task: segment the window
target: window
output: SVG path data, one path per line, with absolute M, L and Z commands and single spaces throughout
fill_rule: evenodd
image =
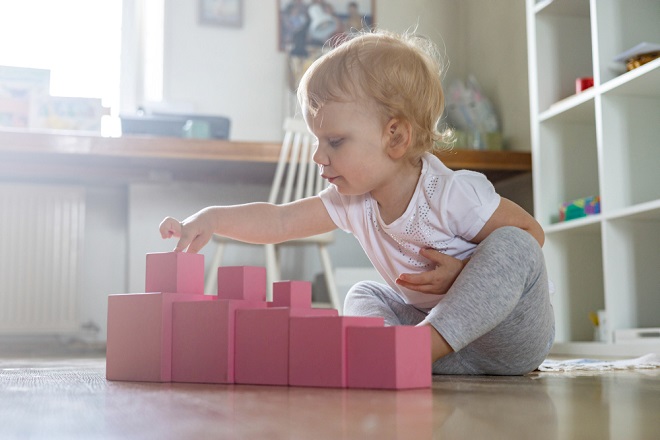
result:
M 111 108 L 114 115 L 119 110 L 122 19 L 122 0 L 0 0 L 0 65 L 50 69 L 50 94 L 56 96 L 101 98 L 104 106 Z
M 0 39 L 3 43 L 0 47 L 0 65 L 51 69 L 51 94 L 58 96 L 93 97 L 103 99 L 104 105 L 113 107 L 118 104 L 121 33 L 121 0 L 0 0 Z

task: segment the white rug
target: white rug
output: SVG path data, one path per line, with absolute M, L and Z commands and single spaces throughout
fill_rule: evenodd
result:
M 545 372 L 586 371 L 598 371 L 660 368 L 660 356 L 656 354 L 652 353 L 634 359 L 618 360 L 610 360 L 606 361 L 602 360 L 588 359 L 552 360 L 546 360 L 538 367 L 538 371 Z

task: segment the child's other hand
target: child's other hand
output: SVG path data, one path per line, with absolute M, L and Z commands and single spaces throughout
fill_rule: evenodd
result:
M 406 288 L 428 294 L 445 294 L 453 284 L 467 262 L 455 258 L 444 254 L 435 249 L 420 249 L 420 255 L 426 258 L 436 265 L 435 269 L 421 273 L 411 274 L 401 274 L 396 281 L 398 284 Z
M 161 237 L 165 239 L 174 237 L 179 239 L 174 251 L 179 252 L 186 251 L 190 253 L 197 253 L 207 244 L 213 234 L 213 230 L 204 209 L 181 222 L 174 218 L 170 217 L 165 218 L 159 226 Z

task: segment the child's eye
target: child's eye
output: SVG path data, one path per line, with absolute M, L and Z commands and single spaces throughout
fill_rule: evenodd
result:
M 343 139 L 339 138 L 337 139 L 329 139 L 329 141 L 328 142 L 331 147 L 336 148 L 336 147 L 340 146 L 343 141 Z

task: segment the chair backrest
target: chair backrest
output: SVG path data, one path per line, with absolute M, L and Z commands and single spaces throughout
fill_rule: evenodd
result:
M 313 155 L 315 147 L 314 136 L 309 132 L 305 123 L 302 119 L 287 118 L 284 124 L 285 134 L 269 198 L 270 203 L 282 204 L 308 197 L 318 194 L 324 188 L 326 183 L 321 176 L 313 159 Z

